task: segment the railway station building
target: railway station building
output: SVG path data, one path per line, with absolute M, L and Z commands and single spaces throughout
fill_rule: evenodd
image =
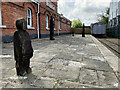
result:
M 0 5 L 1 6 L 0 11 L 0 28 L 2 32 L 0 36 L 2 37 L 2 41 L 5 42 L 12 42 L 13 40 L 13 35 L 16 30 L 16 20 L 19 18 L 25 18 L 27 22 L 27 30 L 29 33 L 32 39 L 39 38 L 49 37 L 50 29 L 49 24 L 50 26 L 50 17 L 52 16 L 54 17 L 55 27 L 54 29 L 55 35 L 68 34 L 70 33 L 71 29 L 71 21 L 63 16 L 63 15 L 58 13 L 58 1 L 52 0 L 47 0 L 44 2 L 40 2 L 40 0 L 32 0 L 29 2 L 1 2 Z

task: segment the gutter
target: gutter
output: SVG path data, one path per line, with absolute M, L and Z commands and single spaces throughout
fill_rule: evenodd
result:
M 38 40 L 40 37 L 40 33 L 39 28 L 40 30 L 39 25 L 39 19 L 40 7 L 40 2 L 34 1 L 36 0 L 30 0 L 33 2 L 37 4 L 38 6 L 37 19 L 37 28 Z
M 37 3 L 38 4 L 38 8 L 37 17 L 37 27 L 38 39 L 40 38 L 40 34 L 39 27 L 39 17 L 40 9 L 40 5 L 41 4 Z

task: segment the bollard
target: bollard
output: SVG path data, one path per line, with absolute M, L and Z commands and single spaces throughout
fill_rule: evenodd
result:
M 83 26 L 82 37 L 85 37 L 85 25 L 83 23 Z

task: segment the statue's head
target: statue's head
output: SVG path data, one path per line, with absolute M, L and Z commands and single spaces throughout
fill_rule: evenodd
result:
M 18 30 L 26 30 L 27 28 L 27 23 L 25 19 L 23 18 L 19 18 L 21 19 L 17 19 L 16 22 L 16 26 Z

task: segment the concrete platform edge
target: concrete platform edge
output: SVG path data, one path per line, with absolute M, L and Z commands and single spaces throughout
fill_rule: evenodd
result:
M 119 71 L 118 65 L 119 61 L 118 63 L 119 58 L 115 55 L 108 49 L 100 42 L 94 37 L 92 35 L 91 37 L 96 45 L 97 47 L 100 51 L 106 61 L 107 63 L 108 61 L 108 63 L 113 70 L 117 77 L 118 79 L 118 74 L 117 74 Z

